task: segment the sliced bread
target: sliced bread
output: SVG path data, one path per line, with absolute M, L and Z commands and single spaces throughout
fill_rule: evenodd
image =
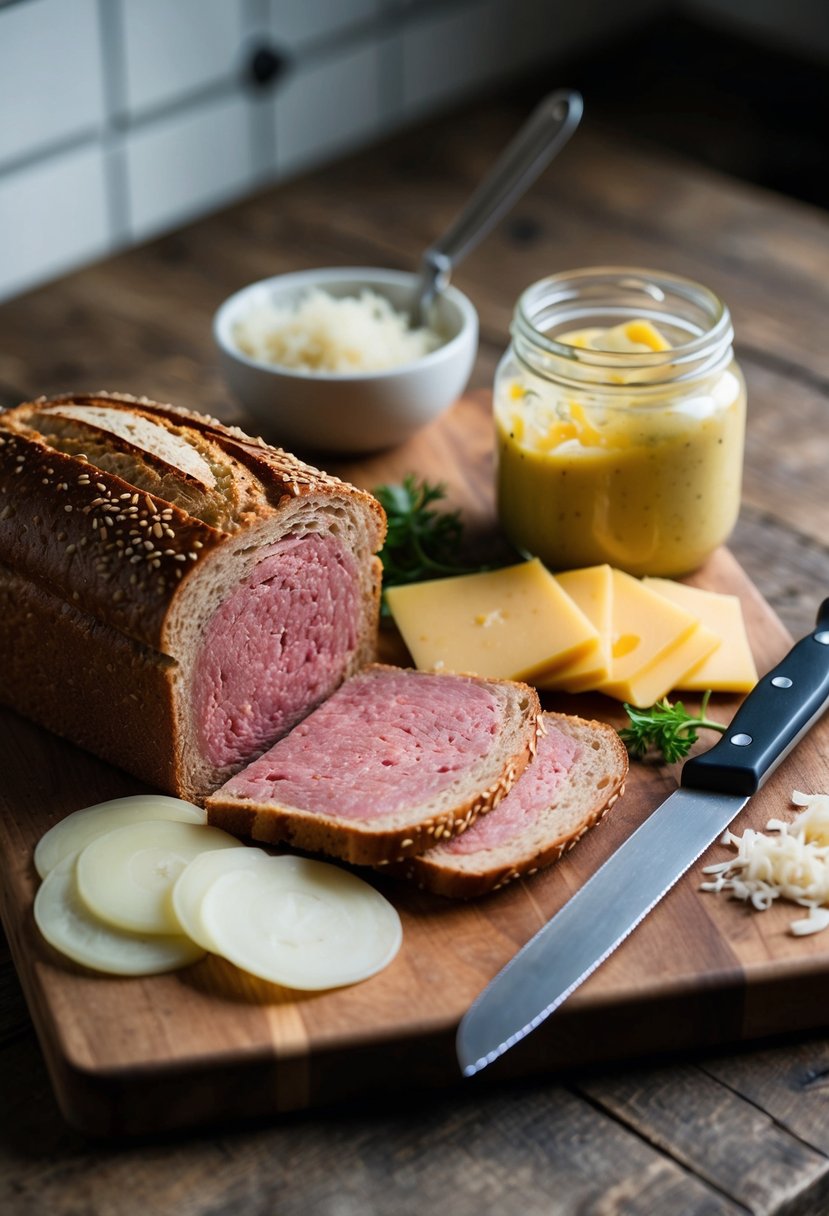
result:
M 623 791 L 628 768 L 628 755 L 616 731 L 604 724 L 566 715 L 545 712 L 542 716 L 545 729 L 538 742 L 537 756 L 495 811 L 474 825 L 461 837 L 444 842 L 394 869 L 424 888 L 449 897 L 472 898 L 498 888 L 521 875 L 530 874 L 554 862 L 602 818 Z
M 501 800 L 535 753 L 541 709 L 535 690 L 521 683 L 374 665 L 352 677 L 283 739 L 207 799 L 208 821 L 235 834 L 270 843 L 286 843 L 307 851 L 322 851 L 356 864 L 381 865 L 400 861 L 464 830 Z

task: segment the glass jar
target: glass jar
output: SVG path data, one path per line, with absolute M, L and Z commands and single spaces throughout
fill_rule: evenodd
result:
M 731 532 L 739 512 L 745 421 L 745 384 L 732 350 L 733 330 L 728 309 L 709 289 L 669 274 L 629 268 L 604 267 L 557 274 L 530 286 L 518 300 L 511 329 L 512 341 L 497 370 L 493 397 L 497 438 L 497 505 L 502 528 L 514 546 L 557 570 L 607 563 L 637 575 L 677 576 L 694 570 Z

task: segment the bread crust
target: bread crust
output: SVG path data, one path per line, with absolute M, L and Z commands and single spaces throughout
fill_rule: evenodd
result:
M 189 577 L 231 534 L 181 510 L 178 506 L 85 461 L 55 449 L 26 429 L 31 418 L 65 403 L 123 410 L 132 416 L 164 420 L 200 435 L 231 463 L 240 466 L 250 498 L 238 526 L 245 529 L 279 513 L 293 500 L 316 494 L 359 500 L 374 519 L 379 550 L 385 534 L 385 515 L 374 497 L 302 462 L 292 455 L 205 416 L 123 395 L 101 393 L 71 395 L 25 403 L 0 415 L 0 561 L 135 640 L 164 651 L 166 618 Z
M 570 715 L 546 712 L 543 717 L 560 726 L 575 722 L 581 731 L 590 731 L 601 737 L 608 752 L 606 768 L 611 778 L 602 793 L 571 831 L 552 837 L 540 848 L 533 849 L 521 859 L 498 860 L 499 847 L 489 850 L 490 856 L 482 856 L 476 868 L 465 868 L 450 854 L 441 856 L 438 849 L 424 853 L 390 870 L 394 875 L 413 881 L 421 888 L 449 898 L 462 899 L 476 898 L 499 889 L 522 876 L 529 876 L 557 861 L 576 844 L 589 830 L 600 822 L 623 794 L 629 765 L 627 752 L 616 731 L 605 723 L 577 718 Z
M 155 786 L 170 790 L 182 786 L 182 797 L 188 797 L 170 741 L 174 738 L 174 663 L 98 621 L 0 564 L 0 701 L 60 735 Z M 32 636 L 38 637 L 38 664 L 32 664 L 30 654 Z
M 529 762 L 530 748 L 529 742 L 518 755 L 513 756 L 498 781 L 447 811 L 434 814 L 417 825 L 379 831 L 353 823 L 349 824 L 294 808 L 275 806 L 259 808 L 241 800 L 224 799 L 214 794 L 206 800 L 209 824 L 261 843 L 284 844 L 312 853 L 321 852 L 356 865 L 383 866 L 403 862 L 406 858 L 432 847 L 435 841 L 463 833 L 480 815 L 494 809 Z
M 360 625 L 357 644 L 341 676 L 345 678 L 374 657 L 382 571 L 376 554 L 385 536 L 385 514 L 374 497 L 208 416 L 126 395 L 98 393 L 37 399 L 0 414 L 0 560 L 7 597 L 12 586 L 28 617 L 11 608 L 0 645 L 8 653 L 6 674 L 0 678 L 0 698 L 10 706 L 147 781 L 194 801 L 204 797 L 233 771 L 210 772 L 210 764 L 195 756 L 195 727 L 182 665 L 191 664 L 199 629 L 224 595 L 231 594 L 262 551 L 321 512 L 333 532 L 344 510 L 349 531 L 360 531 Z M 89 669 L 89 688 L 72 703 L 55 695 L 82 663 Z M 159 451 L 134 438 L 140 428 L 162 437 Z M 180 486 L 179 502 L 145 486 Z M 48 628 L 70 651 L 40 641 Z M 141 704 L 156 724 L 151 731 L 141 725 Z M 94 451 L 105 452 L 107 468 L 98 467 Z M 128 714 L 130 696 L 138 698 L 138 714 Z

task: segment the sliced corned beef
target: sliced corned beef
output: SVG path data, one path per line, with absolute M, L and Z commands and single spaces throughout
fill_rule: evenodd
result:
M 398 871 L 431 891 L 453 897 L 473 897 L 497 888 L 524 874 L 530 874 L 558 859 L 604 816 L 622 791 L 628 768 L 627 753 L 616 732 L 606 724 L 565 715 L 544 713 L 546 732 L 539 741 L 537 756 L 499 806 L 461 838 L 442 843 L 405 863 Z
M 463 830 L 502 798 L 534 752 L 539 708 L 537 694 L 525 684 L 374 666 L 353 677 L 264 756 L 227 782 L 207 803 L 210 822 L 255 839 L 326 851 L 354 862 L 376 864 L 398 859 Z
M 355 559 L 335 537 L 313 534 L 285 539 L 272 547 L 242 584 L 220 606 L 206 629 L 194 671 L 193 698 L 201 748 L 209 763 L 217 767 L 234 766 L 255 755 L 294 726 L 297 721 L 332 693 L 357 645 L 360 589 Z

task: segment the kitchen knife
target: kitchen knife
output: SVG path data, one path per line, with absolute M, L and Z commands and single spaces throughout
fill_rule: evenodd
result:
M 543 928 L 525 945 L 478 996 L 460 1023 L 456 1041 L 458 1061 L 464 1075 L 471 1076 L 487 1066 L 540 1025 L 614 951 L 726 827 L 829 705 L 829 602 L 826 598 L 819 609 L 816 630 L 795 644 L 781 663 L 760 680 L 739 709 L 724 736 L 711 750 L 688 760 L 682 768 L 680 788 L 670 795 Z

